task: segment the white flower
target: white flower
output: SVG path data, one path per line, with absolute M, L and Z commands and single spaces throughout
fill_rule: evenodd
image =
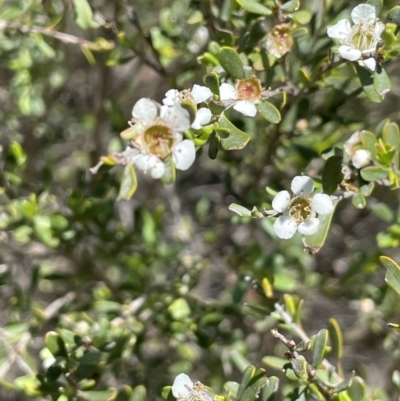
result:
M 179 401 L 189 401 L 193 400 L 208 401 L 214 400 L 209 392 L 202 383 L 199 382 L 193 383 L 189 376 L 181 372 L 175 379 L 171 389 L 173 396 Z
M 189 398 L 191 390 L 192 392 L 194 385 L 194 384 L 191 380 L 187 374 L 181 373 L 175 379 L 173 384 L 171 388 L 173 396 L 179 400 L 185 400 Z
M 134 121 L 134 125 L 126 131 L 130 135 L 132 143 L 135 147 L 136 152 L 132 154 L 131 160 L 134 165 L 141 170 L 151 175 L 155 179 L 163 177 L 166 170 L 165 161 L 171 156 L 177 170 L 187 170 L 194 163 L 196 151 L 194 143 L 190 140 L 183 140 L 183 132 L 190 128 L 190 122 L 189 113 L 178 104 L 176 104 L 171 107 L 165 106 L 157 107 L 156 103 L 151 100 L 146 98 L 142 98 L 133 107 L 132 114 Z
M 228 83 L 224 83 L 219 87 L 220 94 L 220 98 L 225 107 L 233 107 L 233 108 L 246 116 L 253 117 L 256 115 L 257 111 L 255 104 L 259 103 L 263 92 L 260 80 L 254 75 L 253 77 L 241 80 L 237 80 L 236 87 Z
M 211 121 L 212 115 L 211 111 L 207 107 L 197 109 L 197 105 L 201 103 L 205 102 L 211 98 L 212 94 L 211 90 L 207 87 L 195 84 L 191 90 L 187 90 L 179 91 L 175 89 L 172 89 L 166 92 L 165 97 L 163 100 L 163 104 L 167 106 L 173 106 L 177 104 L 181 104 L 183 102 L 189 102 L 195 105 L 196 111 L 194 120 L 191 125 L 192 128 L 197 129 L 201 129 L 202 126 L 207 125 Z
M 277 214 L 281 214 L 274 223 L 274 230 L 278 237 L 285 239 L 289 239 L 295 234 L 297 230 L 303 235 L 313 235 L 318 231 L 319 223 L 317 215 L 330 214 L 333 210 L 333 204 L 331 199 L 327 194 L 318 193 L 311 197 L 309 196 L 313 190 L 313 183 L 312 179 L 306 176 L 295 176 L 291 184 L 291 189 L 294 195 L 292 196 L 285 190 L 278 193 L 272 201 L 272 205 L 273 209 Z
M 345 142 L 343 146 L 345 151 L 351 158 L 352 163 L 355 168 L 359 169 L 368 165 L 371 161 L 371 155 L 369 151 L 360 147 L 362 144 L 359 131 L 357 131 Z
M 370 71 L 375 71 L 376 67 L 376 62 L 375 58 L 377 45 L 381 40 L 381 35 L 386 26 L 381 22 L 377 21 L 375 8 L 367 4 L 361 4 L 352 9 L 351 16 L 354 23 L 353 27 L 348 20 L 342 19 L 338 21 L 335 25 L 329 26 L 327 32 L 328 36 L 339 41 L 340 45 L 338 50 L 341 57 L 350 61 L 356 61 L 362 66 L 366 66 Z

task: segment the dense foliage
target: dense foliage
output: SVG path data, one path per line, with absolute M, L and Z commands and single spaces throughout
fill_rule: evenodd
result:
M 2 0 L 0 10 L 1 61 L 0 172 L 0 400 L 111 401 L 177 400 L 182 401 L 269 401 L 288 400 L 393 401 L 400 398 L 400 268 L 394 260 L 400 260 L 400 135 L 399 98 L 400 8 L 395 0 L 346 1 L 342 0 L 71 0 Z

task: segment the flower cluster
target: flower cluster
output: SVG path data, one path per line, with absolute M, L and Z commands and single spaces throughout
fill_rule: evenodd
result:
M 202 383 L 199 382 L 193 383 L 191 379 L 185 374 L 181 372 L 175 379 L 171 389 L 173 396 L 179 401 L 190 401 L 194 400 L 207 401 L 211 401 L 214 399 L 209 392 Z
M 375 71 L 376 67 L 376 49 L 381 40 L 381 35 L 385 28 L 385 25 L 377 20 L 375 7 L 368 4 L 360 4 L 351 11 L 351 16 L 354 23 L 353 27 L 348 20 L 344 19 L 339 20 L 335 25 L 329 26 L 327 32 L 330 37 L 339 41 L 340 45 L 338 49 L 340 56 L 344 59 L 351 61 L 357 61 L 359 65 L 366 67 L 371 71 Z
M 291 188 L 293 196 L 286 190 L 280 191 L 274 198 L 272 202 L 273 212 L 268 214 L 275 215 L 279 215 L 274 224 L 274 230 L 278 237 L 284 239 L 290 239 L 298 231 L 303 235 L 314 235 L 318 230 L 320 222 L 317 215 L 330 214 L 333 210 L 333 204 L 331 199 L 327 194 L 319 193 L 310 196 L 314 189 L 313 180 L 306 176 L 295 176 L 291 184 Z

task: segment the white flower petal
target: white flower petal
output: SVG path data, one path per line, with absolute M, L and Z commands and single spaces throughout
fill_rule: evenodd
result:
M 328 27 L 327 32 L 328 36 L 334 39 L 342 40 L 346 40 L 350 37 L 352 32 L 351 25 L 349 21 L 344 19 L 341 19 L 334 25 Z
M 362 52 L 358 49 L 352 46 L 351 46 L 344 45 L 340 46 L 338 50 L 341 57 L 345 59 L 350 61 L 354 61 L 359 60 L 362 55 Z
M 175 104 L 173 107 L 161 106 L 160 115 L 171 128 L 175 132 L 183 132 L 190 128 L 190 117 L 188 111 L 181 107 L 180 104 Z
M 303 235 L 311 235 L 315 234 L 318 230 L 319 224 L 320 223 L 318 218 L 308 218 L 307 220 L 299 224 L 298 229 L 299 232 Z
M 278 217 L 274 224 L 274 230 L 278 237 L 284 239 L 288 239 L 292 237 L 296 233 L 297 229 L 297 224 L 295 220 L 291 217 L 289 216 L 282 216 Z
M 141 98 L 141 99 L 137 101 L 132 110 L 132 115 L 136 120 L 145 122 L 148 124 L 152 122 L 156 118 L 157 114 L 157 107 L 154 101 L 150 99 L 146 98 Z
M 385 29 L 385 25 L 381 22 L 379 21 L 375 24 L 374 29 L 374 33 L 375 39 L 377 42 L 380 38 L 382 33 Z
M 300 197 L 304 197 L 309 195 L 313 190 L 314 185 L 313 181 L 310 177 L 306 176 L 296 176 L 292 181 L 291 185 L 291 189 L 294 194 Z
M 333 203 L 330 197 L 326 194 L 318 193 L 313 196 L 312 201 L 312 210 L 318 213 L 319 214 L 328 214 L 332 212 L 333 210 Z
M 236 101 L 233 107 L 233 108 L 241 113 L 246 116 L 253 117 L 257 114 L 257 110 L 255 105 L 251 102 L 243 100 L 238 100 L 240 101 Z
M 182 373 L 175 378 L 175 379 L 173 384 L 171 388 L 173 396 L 178 399 L 185 399 L 189 397 L 190 393 L 190 392 L 193 388 L 194 385 L 190 378 L 186 374 Z
M 360 65 L 365 67 L 371 71 L 375 71 L 376 67 L 376 60 L 372 57 L 367 59 L 361 60 L 358 61 L 358 62 Z
M 346 153 L 351 156 L 353 155 L 354 151 L 353 149 L 355 145 L 361 143 L 361 140 L 359 131 L 354 132 L 352 135 L 349 139 L 345 141 L 343 146 Z
M 206 125 L 211 121 L 212 115 L 211 111 L 207 108 L 201 108 L 197 110 L 194 121 L 191 125 L 192 128 L 197 129 L 201 129 L 202 126 Z
M 278 211 L 276 212 L 283 213 L 289 207 L 291 198 L 289 192 L 285 190 L 277 193 L 272 202 L 272 206 L 273 210 Z
M 351 158 L 353 166 L 358 169 L 359 169 L 366 166 L 370 163 L 371 159 L 371 155 L 369 151 L 365 149 L 359 149 L 357 150 L 356 150 L 352 158 Z
M 372 6 L 367 4 L 360 4 L 353 9 L 351 13 L 351 17 L 354 23 L 356 24 L 360 23 L 364 23 L 371 24 L 375 22 L 376 18 L 376 12 L 375 7 Z
M 186 139 L 174 146 L 172 152 L 174 163 L 177 169 L 182 170 L 187 170 L 193 163 L 195 159 L 196 155 L 195 145 L 193 141 Z
M 178 103 L 179 103 L 180 100 L 179 95 L 179 91 L 175 89 L 171 89 L 166 92 L 165 97 L 162 102 L 163 102 L 164 105 L 169 106 L 173 106 Z
M 211 91 L 208 87 L 204 86 L 197 85 L 195 84 L 192 89 L 191 92 L 192 97 L 195 103 L 198 104 L 207 101 L 212 96 L 212 92 Z
M 161 178 L 164 175 L 165 169 L 164 163 L 155 155 L 138 155 L 133 161 L 134 165 L 147 174 L 149 174 L 155 179 Z
M 237 92 L 236 88 L 232 85 L 227 83 L 223 83 L 219 88 L 220 96 L 221 101 L 236 100 L 237 98 Z

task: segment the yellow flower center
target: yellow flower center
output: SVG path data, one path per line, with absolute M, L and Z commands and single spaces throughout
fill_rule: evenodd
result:
M 166 158 L 171 152 L 172 147 L 174 142 L 174 137 L 171 129 L 167 126 L 159 124 L 161 125 L 152 125 L 145 131 L 144 136 L 144 141 L 146 144 L 150 153 L 157 156 L 162 159 Z
M 312 209 L 311 206 L 311 200 L 308 196 L 307 198 L 294 197 L 292 201 L 291 202 L 289 210 L 289 215 L 295 219 L 297 223 L 299 223 L 306 220 L 310 217 Z
M 363 51 L 373 48 L 375 51 L 376 43 L 373 27 L 372 25 L 368 26 L 359 25 L 355 31 L 351 39 L 352 44 L 359 50 Z

